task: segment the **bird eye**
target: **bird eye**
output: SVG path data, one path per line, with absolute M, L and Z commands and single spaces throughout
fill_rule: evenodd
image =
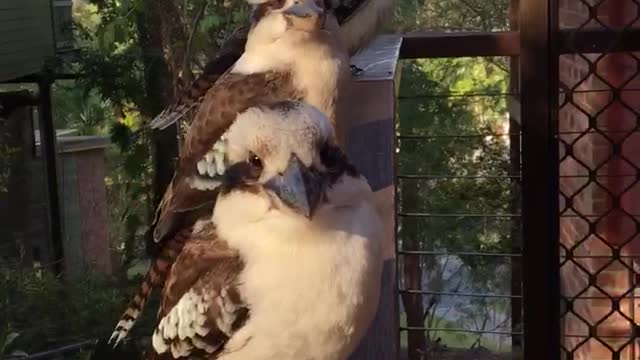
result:
M 263 166 L 262 161 L 258 156 L 254 154 L 250 154 L 249 159 L 249 165 L 250 163 L 253 167 L 261 169 Z

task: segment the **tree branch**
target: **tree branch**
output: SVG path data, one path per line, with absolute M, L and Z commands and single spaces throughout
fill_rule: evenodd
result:
M 490 57 L 487 57 L 486 60 L 487 61 L 506 73 L 509 73 L 509 69 L 507 65 L 503 64 L 501 64 L 499 60 L 496 60 Z
M 191 70 L 190 64 L 190 60 L 192 51 L 193 41 L 196 32 L 209 4 L 209 0 L 205 0 L 202 4 L 195 17 L 192 23 L 192 27 L 190 32 L 186 43 L 182 65 L 182 76 L 185 84 L 191 84 L 193 80 L 193 74 Z

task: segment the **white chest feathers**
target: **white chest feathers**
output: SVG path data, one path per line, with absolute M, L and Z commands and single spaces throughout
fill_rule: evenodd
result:
M 336 45 L 328 33 L 323 32 L 317 35 L 299 31 L 291 31 L 285 36 L 275 41 L 248 43 L 244 53 L 236 63 L 231 71 L 234 73 L 247 74 L 272 71 L 279 72 L 290 72 L 293 76 L 293 85 L 305 93 L 305 101 L 321 110 L 331 118 L 333 117 L 335 99 L 341 87 L 340 80 L 345 82 L 349 64 L 347 55 Z
M 218 230 L 231 246 L 238 248 L 245 261 L 245 268 L 240 279 L 242 296 L 250 307 L 250 319 L 242 329 L 232 337 L 226 347 L 230 351 L 220 357 L 225 360 L 247 359 L 260 360 L 274 359 L 285 360 L 344 360 L 354 351 L 373 319 L 378 303 L 381 266 L 381 239 L 382 231 L 378 215 L 367 203 L 352 207 L 320 209 L 315 218 L 321 225 L 312 226 L 307 222 L 277 212 L 269 213 L 260 221 L 242 226 L 230 226 L 218 225 Z

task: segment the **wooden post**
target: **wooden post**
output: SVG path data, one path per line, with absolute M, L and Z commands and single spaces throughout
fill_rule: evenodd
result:
M 53 268 L 56 275 L 63 275 L 64 248 L 62 234 L 60 207 L 60 202 L 58 190 L 58 176 L 56 158 L 56 142 L 55 127 L 53 121 L 52 98 L 52 80 L 51 75 L 47 73 L 43 73 L 38 84 L 39 90 L 40 105 L 38 111 L 38 115 L 42 157 L 44 164 L 44 176 L 46 180 L 46 191 L 48 203 L 49 227 L 49 231 L 53 252 Z
M 378 312 L 368 333 L 350 360 L 394 360 L 399 358 L 399 320 L 396 266 L 395 211 L 395 128 L 396 71 L 401 41 L 401 37 L 392 35 L 383 35 L 375 39 L 368 48 L 353 57 L 351 63 L 364 70 L 362 75 L 354 77 L 354 82 L 347 98 L 345 149 L 348 155 L 361 172 L 365 175 L 376 194 L 383 216 L 387 241 L 384 245 L 385 262 L 381 280 L 382 284 Z

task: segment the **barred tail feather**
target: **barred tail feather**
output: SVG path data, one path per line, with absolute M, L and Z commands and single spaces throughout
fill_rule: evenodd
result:
M 127 337 L 130 331 L 133 327 L 137 319 L 142 312 L 151 294 L 154 287 L 162 287 L 167 273 L 168 273 L 184 245 L 185 240 L 185 236 L 176 236 L 163 247 L 159 256 L 152 263 L 146 275 L 137 292 L 120 318 L 108 342 L 113 344 L 114 348 Z
M 114 348 L 122 341 L 126 338 L 129 332 L 135 323 L 135 322 L 142 311 L 153 289 L 152 282 L 152 277 L 158 276 L 153 273 L 153 268 L 150 268 L 144 280 L 140 286 L 138 292 L 130 302 L 127 308 L 120 318 L 109 340 L 109 343 L 113 343 Z

